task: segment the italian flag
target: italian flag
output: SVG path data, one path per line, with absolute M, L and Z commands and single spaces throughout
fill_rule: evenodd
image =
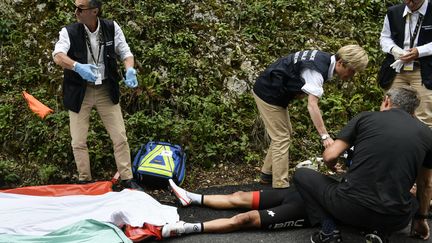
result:
M 69 184 L 26 187 L 6 190 L 0 190 L 0 242 L 137 242 L 147 239 L 161 239 L 161 226 L 167 223 L 174 223 L 180 220 L 176 207 L 162 205 L 149 195 L 141 191 L 126 189 L 120 192 L 111 191 L 114 181 L 104 181 L 87 184 Z

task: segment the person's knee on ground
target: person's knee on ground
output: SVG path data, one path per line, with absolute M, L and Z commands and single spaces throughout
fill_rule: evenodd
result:
M 299 184 L 301 184 L 308 180 L 312 174 L 317 172 L 308 168 L 298 168 L 294 173 L 293 178 L 293 182 L 296 186 Z

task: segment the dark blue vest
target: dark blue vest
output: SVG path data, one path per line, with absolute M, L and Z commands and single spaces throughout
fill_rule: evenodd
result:
M 406 21 L 403 17 L 403 14 L 406 4 L 399 4 L 389 8 L 387 14 L 390 26 L 391 36 L 396 45 L 403 49 L 403 44 L 405 36 L 405 25 Z M 395 61 L 394 56 L 388 53 L 382 65 L 378 78 L 379 83 L 381 87 L 386 89 L 390 87 L 396 74 L 395 70 L 389 66 Z M 432 42 L 432 7 L 430 1 L 419 32 L 417 47 L 419 46 Z M 432 89 L 432 56 L 426 56 L 418 59 L 420 63 L 422 81 L 426 88 Z
M 120 95 L 118 82 L 122 79 L 118 72 L 117 57 L 114 46 L 114 25 L 112 21 L 100 19 L 100 27 L 103 34 L 104 50 L 101 57 L 104 58 L 105 70 L 105 80 L 103 80 L 104 84 L 109 86 L 110 95 L 111 99 L 114 104 L 118 104 Z M 74 71 L 68 69 L 64 69 L 63 96 L 63 102 L 66 109 L 79 113 L 85 94 L 87 86 L 87 81 L 81 78 L 79 74 Z M 80 63 L 87 64 L 87 46 L 85 36 L 85 29 L 83 24 L 79 23 L 74 23 L 66 27 L 69 37 L 71 45 L 67 55 L 72 59 Z
M 272 105 L 276 105 L 286 108 L 290 102 L 298 96 L 305 93 L 300 89 L 305 85 L 305 81 L 300 75 L 301 71 L 306 68 L 319 72 L 326 81 L 328 77 L 328 71 L 331 61 L 331 54 L 315 50 L 311 50 L 309 51 L 302 51 L 291 54 L 278 60 L 267 68 L 257 79 L 253 88 L 255 94 L 264 101 Z

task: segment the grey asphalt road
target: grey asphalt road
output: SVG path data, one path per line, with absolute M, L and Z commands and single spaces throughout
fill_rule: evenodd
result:
M 269 230 L 252 230 L 220 234 L 193 234 L 181 236 L 176 238 L 166 239 L 162 242 L 171 242 L 175 243 L 180 242 L 225 242 L 245 243 L 266 242 L 294 242 L 305 243 L 310 242 L 310 235 L 319 229 L 317 228 L 302 228 L 304 229 L 271 231 Z M 195 206 L 192 206 L 184 208 L 179 206 L 178 211 L 181 220 L 188 222 L 200 222 L 223 217 L 229 217 L 244 211 L 236 210 L 218 210 Z M 199 190 L 198 192 L 208 194 L 226 194 L 241 190 L 245 191 L 258 190 L 266 187 L 258 184 L 250 185 L 228 186 L 220 187 L 212 187 Z M 366 242 L 361 234 L 360 230 L 353 228 L 341 226 L 339 228 L 342 233 L 343 241 L 351 243 Z M 426 241 L 415 239 L 409 237 L 409 226 L 407 228 L 399 232 L 394 233 L 391 238 L 391 243 L 417 243 L 432 242 L 432 240 Z M 431 220 L 429 224 L 432 229 Z

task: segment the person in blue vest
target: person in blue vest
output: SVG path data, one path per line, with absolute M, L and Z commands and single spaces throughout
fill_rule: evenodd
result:
M 368 63 L 368 56 L 365 50 L 357 45 L 347 45 L 340 48 L 335 55 L 317 50 L 300 51 L 281 58 L 267 68 L 257 79 L 253 89 L 253 95 L 266 130 L 271 139 L 271 143 L 261 169 L 261 184 L 272 184 L 272 188 L 289 188 L 289 149 L 291 141 L 292 128 L 289 113 L 289 104 L 292 100 L 307 97 L 309 115 L 321 139 L 322 144 L 327 147 L 334 143 L 325 126 L 318 103 L 320 98 L 323 94 L 323 85 L 336 75 L 343 80 L 347 80 L 353 77 L 355 73 L 363 71 Z
M 432 7 L 429 0 L 404 0 L 404 3 L 393 6 L 388 9 L 384 22 L 380 38 L 380 44 L 383 52 L 386 53 L 386 58 L 382 64 L 378 78 L 380 86 L 385 89 L 407 85 L 411 86 L 419 92 L 421 100 L 420 106 L 416 111 L 416 116 L 422 121 L 432 128 L 432 28 Z
M 122 60 L 126 71 L 124 82 L 129 88 L 135 88 L 138 84 L 134 67 L 134 58 L 126 41 L 123 32 L 116 22 L 100 18 L 102 11 L 102 1 L 94 0 L 75 0 L 75 14 L 78 22 L 62 28 L 59 34 L 59 39 L 52 54 L 55 62 L 64 69 L 63 94 L 63 101 L 65 108 L 69 110 L 70 128 L 73 152 L 79 175 L 79 183 L 89 183 L 92 179 L 87 142 L 90 115 L 93 107 L 95 107 L 107 130 L 113 143 L 115 161 L 121 178 L 121 184 L 126 187 L 132 187 L 132 178 L 130 150 L 128 143 L 121 109 L 119 103 L 120 92 L 119 87 L 119 81 L 123 78 L 118 74 L 117 59 Z

